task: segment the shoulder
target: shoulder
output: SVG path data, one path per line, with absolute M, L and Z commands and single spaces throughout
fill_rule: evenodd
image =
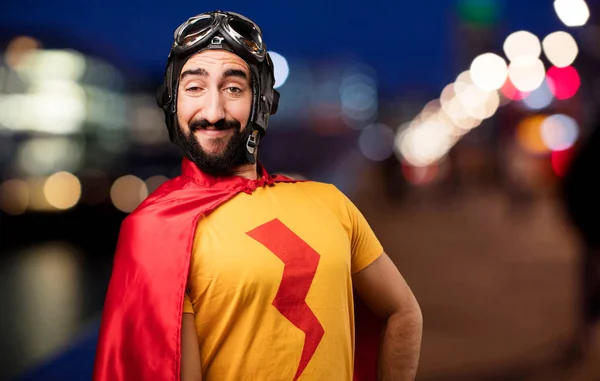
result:
M 306 191 L 310 190 L 319 192 L 328 193 L 333 193 L 340 192 L 336 186 L 332 184 L 328 183 L 309 180 L 301 180 L 301 181 L 278 183 L 276 185 L 283 185 L 287 186 L 292 187 L 297 190 Z
M 166 181 L 162 184 L 153 192 L 133 211 L 127 216 L 126 220 L 135 220 L 142 216 L 145 216 L 149 212 L 154 211 L 162 205 L 160 204 L 165 204 L 169 203 L 178 196 L 179 191 L 186 189 L 191 183 L 186 177 L 179 176 Z
M 329 201 L 340 200 L 346 196 L 334 185 L 329 183 L 307 180 L 305 181 L 299 181 L 291 183 L 277 183 L 278 186 L 292 190 L 292 191 L 304 193 L 308 195 L 313 199 L 321 199 L 325 201 Z
M 299 200 L 303 199 L 313 204 L 317 204 L 333 213 L 340 219 L 345 220 L 349 218 L 349 205 L 352 204 L 348 197 L 338 188 L 333 184 L 315 181 L 304 181 L 288 184 L 287 186 L 295 192 L 299 192 L 297 199 Z

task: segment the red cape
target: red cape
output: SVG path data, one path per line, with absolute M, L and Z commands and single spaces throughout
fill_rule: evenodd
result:
M 166 182 L 150 196 L 132 213 L 122 223 L 110 281 L 103 311 L 93 376 L 93 381 L 129 381 L 134 380 L 155 381 L 180 380 L 180 337 L 183 300 L 187 279 L 193 240 L 198 219 L 214 210 L 240 192 L 252 193 L 257 187 L 269 186 L 277 182 L 292 182 L 297 181 L 281 176 L 271 176 L 263 169 L 259 180 L 249 180 L 239 177 L 215 178 L 202 173 L 191 161 L 184 159 L 182 166 L 182 175 Z M 376 359 L 381 325 L 358 300 L 356 306 L 356 335 L 355 380 L 368 381 L 376 379 Z

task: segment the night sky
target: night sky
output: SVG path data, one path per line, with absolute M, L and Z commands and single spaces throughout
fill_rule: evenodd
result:
M 4 0 L 0 14 L 0 26 L 9 33 L 27 33 L 44 40 L 44 36 L 34 35 L 42 31 L 50 39 L 58 37 L 109 58 L 120 65 L 154 76 L 162 72 L 174 29 L 189 17 L 207 10 L 219 9 L 236 11 L 250 17 L 261 26 L 269 50 L 274 50 L 289 58 L 320 59 L 332 59 L 353 55 L 373 66 L 378 72 L 382 83 L 389 88 L 399 89 L 419 83 L 428 88 L 440 89 L 458 74 L 451 63 L 456 50 L 451 39 L 457 0 L 375 0 L 354 3 L 340 0 L 305 0 L 294 3 L 283 1 L 217 1 L 179 2 L 95 0 L 89 1 L 75 0 L 53 1 L 27 0 Z M 552 31 L 565 29 L 555 14 L 551 0 L 498 0 L 502 4 L 499 35 L 503 38 L 512 31 L 527 29 L 542 38 Z

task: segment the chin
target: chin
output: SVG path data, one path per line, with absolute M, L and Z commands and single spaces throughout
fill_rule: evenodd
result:
M 223 153 L 229 142 L 229 138 L 198 138 L 197 141 L 200 146 L 205 153 L 213 155 L 217 155 Z
M 226 145 L 218 145 L 220 146 L 211 145 L 205 146 L 207 145 L 202 145 L 202 150 L 206 156 L 208 156 L 212 158 L 219 158 L 223 156 L 225 151 Z

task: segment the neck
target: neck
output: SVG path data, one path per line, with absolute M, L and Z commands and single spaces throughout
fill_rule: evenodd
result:
M 257 164 L 244 164 L 233 169 L 231 172 L 232 175 L 237 176 L 251 180 L 257 180 L 258 178 L 257 168 Z

